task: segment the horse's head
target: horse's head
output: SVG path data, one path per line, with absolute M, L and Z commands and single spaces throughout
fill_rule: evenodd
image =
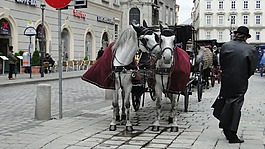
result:
M 160 47 L 162 51 L 161 57 L 165 64 L 172 64 L 173 60 L 175 44 L 175 35 L 173 30 L 168 28 L 163 27 L 160 23 L 160 33 L 161 31 L 160 38 Z
M 138 42 L 138 44 L 139 48 L 143 51 L 151 53 L 158 54 L 161 50 L 158 45 L 159 40 L 159 36 L 150 29 L 148 27 L 144 19 L 143 26 L 136 26 L 132 24 L 133 27 L 137 34 L 139 44 Z

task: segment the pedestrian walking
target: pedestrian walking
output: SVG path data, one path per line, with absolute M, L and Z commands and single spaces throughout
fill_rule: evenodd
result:
M 8 76 L 9 80 L 13 80 L 16 79 L 12 77 L 15 70 L 15 66 L 17 59 L 13 54 L 13 46 L 9 46 L 9 51 L 7 55 L 8 59 L 9 59 L 8 64 L 9 62 L 9 75 Z
M 245 41 L 252 36 L 249 33 L 249 29 L 244 26 L 240 26 L 234 33 L 234 39 L 226 43 L 221 47 L 220 56 L 220 64 L 222 72 L 221 73 L 221 86 L 219 96 L 224 101 L 222 109 L 220 111 L 220 116 L 219 121 L 220 119 L 219 127 L 223 129 L 224 134 L 229 143 L 242 143 L 245 141 L 237 136 L 237 132 L 240 121 L 241 114 L 241 110 L 244 100 L 244 96 L 248 88 L 248 79 L 253 75 L 257 65 L 258 61 L 258 57 L 257 52 L 254 48 Z M 220 105 L 213 105 L 213 107 L 220 107 Z
M 96 60 L 97 60 L 102 56 L 104 52 L 103 47 L 101 47 L 101 48 L 98 52 Z

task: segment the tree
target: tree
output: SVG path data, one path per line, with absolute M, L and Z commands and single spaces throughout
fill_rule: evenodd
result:
M 40 54 L 38 50 L 36 50 L 33 52 L 32 59 L 32 66 L 40 66 L 40 61 L 41 63 L 40 58 Z

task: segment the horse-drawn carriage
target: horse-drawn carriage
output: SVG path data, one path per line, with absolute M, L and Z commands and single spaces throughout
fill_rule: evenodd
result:
M 178 47 L 175 47 L 175 35 L 174 30 L 160 26 L 160 33 L 156 34 L 145 25 L 143 26 L 137 26 L 133 25 L 124 31 L 123 31 L 115 43 L 110 44 L 108 48 L 105 51 L 102 57 L 83 75 L 82 79 L 105 89 L 113 89 L 115 93 L 113 100 L 113 117 L 109 129 L 112 131 L 116 130 L 116 123 L 120 120 L 126 120 L 126 131 L 132 131 L 133 129 L 130 119 L 130 98 L 131 91 L 134 97 L 140 97 L 142 93 L 150 92 L 151 98 L 155 99 L 156 103 L 156 111 L 157 115 L 153 125 L 152 130 L 159 131 L 162 93 L 171 100 L 171 113 L 169 117 L 169 121 L 171 125 L 171 131 L 178 131 L 176 108 L 176 94 L 187 91 L 187 84 L 190 78 L 190 60 L 188 54 L 183 50 Z M 136 69 L 129 66 L 133 61 L 135 55 L 138 48 L 150 54 L 151 59 L 150 60 L 151 63 L 148 69 L 142 68 Z M 118 98 L 120 88 L 121 90 L 122 97 L 121 119 L 120 116 L 120 110 Z M 141 92 L 135 91 L 140 95 L 136 96 L 134 93 L 134 87 L 136 84 L 140 88 Z M 139 105 L 140 100 L 134 102 Z

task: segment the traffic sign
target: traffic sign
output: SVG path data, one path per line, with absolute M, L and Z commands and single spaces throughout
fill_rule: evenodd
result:
M 71 0 L 46 0 L 46 3 L 50 6 L 57 9 L 63 8 L 67 6 L 69 5 L 67 4 L 69 4 Z

